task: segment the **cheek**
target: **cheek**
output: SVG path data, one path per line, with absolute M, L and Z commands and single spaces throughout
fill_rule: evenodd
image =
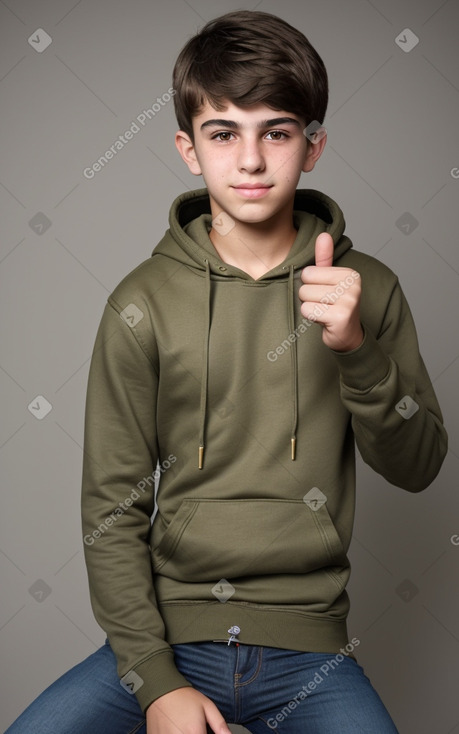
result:
M 228 156 L 220 154 L 216 154 L 213 151 L 213 156 L 211 153 L 204 157 L 205 162 L 204 167 L 208 175 L 214 178 L 218 178 L 224 175 L 227 170 L 231 168 L 231 165 Z
M 302 169 L 303 161 L 297 154 L 293 154 L 284 156 L 276 162 L 276 166 L 280 174 L 284 179 L 289 181 L 294 179 L 300 175 Z

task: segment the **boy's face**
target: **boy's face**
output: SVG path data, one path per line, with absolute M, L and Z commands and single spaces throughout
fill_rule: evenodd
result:
M 208 102 L 193 120 L 193 142 L 183 130 L 176 134 L 176 146 L 192 174 L 202 175 L 209 192 L 213 217 L 225 210 L 236 222 L 261 223 L 292 210 L 295 191 L 302 171 L 311 171 L 325 146 L 325 137 L 315 144 L 310 143 L 304 135 L 304 122 L 295 114 L 285 111 L 277 111 L 263 104 L 257 104 L 245 109 L 228 102 L 224 111 L 217 111 Z

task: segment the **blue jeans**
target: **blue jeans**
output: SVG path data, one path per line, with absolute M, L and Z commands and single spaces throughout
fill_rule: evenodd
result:
M 278 732 L 282 734 L 397 734 L 397 730 L 378 695 L 360 666 L 350 657 L 340 655 L 308 653 L 239 644 L 202 642 L 173 645 L 177 667 L 191 684 L 214 702 L 228 723 L 239 723 L 255 734 Z M 107 641 L 104 646 L 65 674 L 40 695 L 4 734 L 145 734 L 145 719 L 135 696 L 128 693 L 120 684 L 116 669 L 116 660 Z

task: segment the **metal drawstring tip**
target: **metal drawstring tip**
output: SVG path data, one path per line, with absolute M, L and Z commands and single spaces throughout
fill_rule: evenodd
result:
M 292 437 L 294 438 L 291 438 L 291 458 L 293 462 L 295 460 L 296 452 L 296 437 Z
M 199 446 L 198 455 L 198 468 L 201 469 L 203 468 L 203 462 L 204 450 L 204 446 Z

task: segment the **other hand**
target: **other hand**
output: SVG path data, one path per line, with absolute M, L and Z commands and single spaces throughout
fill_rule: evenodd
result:
M 148 708 L 146 712 L 147 734 L 206 734 L 208 725 L 215 734 L 232 734 L 220 712 L 213 702 L 203 694 L 194 688 L 190 687 L 182 687 L 165 694 L 154 701 Z

